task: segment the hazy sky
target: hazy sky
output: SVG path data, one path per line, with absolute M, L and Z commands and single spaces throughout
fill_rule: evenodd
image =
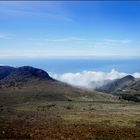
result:
M 51 2 L 44 2 L 46 1 L 38 2 L 33 1 L 27 2 L 17 2 L 19 1 L 12 2 L 8 1 L 4 2 L 0 1 L 0 58 L 15 57 L 38 57 L 38 58 L 54 56 L 117 56 L 115 57 L 125 56 L 129 57 L 136 56 L 140 56 L 140 2 L 112 2 L 114 1 L 106 2 L 98 2 L 94 1 L 86 2 L 82 2 L 78 1 L 74 2 L 65 1 Z

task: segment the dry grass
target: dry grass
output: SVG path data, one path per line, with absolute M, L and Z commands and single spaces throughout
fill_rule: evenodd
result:
M 0 138 L 15 139 L 32 139 L 39 140 L 37 139 L 50 140 L 92 140 L 96 139 L 107 140 L 133 140 L 139 140 L 140 136 L 140 128 L 134 127 L 114 127 L 100 126 L 84 124 L 80 125 L 81 124 L 65 124 L 58 122 L 60 121 L 53 120 L 57 122 L 54 123 L 56 124 L 49 122 L 50 123 L 37 121 L 31 122 L 30 122 L 23 120 L 17 120 L 12 122 L 6 123 L 7 122 L 0 124 Z
M 41 102 L 37 104 L 35 103 L 28 103 L 14 106 L 12 109 L 6 107 L 1 111 L 0 116 L 0 139 L 18 139 L 51 140 L 105 140 L 140 140 L 140 104 L 126 103 L 122 103 L 86 102 L 80 102 L 62 101 L 60 102 L 56 101 L 54 102 Z

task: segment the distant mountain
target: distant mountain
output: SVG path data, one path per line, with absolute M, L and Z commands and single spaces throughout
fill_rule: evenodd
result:
M 123 78 L 114 80 L 109 82 L 106 84 L 105 84 L 97 89 L 95 90 L 102 92 L 110 93 L 114 95 L 120 96 L 120 98 L 124 98 L 122 99 L 138 102 L 140 102 L 140 79 L 137 79 L 130 75 L 128 75 L 124 77 Z
M 130 75 L 128 75 L 120 79 L 116 79 L 111 81 L 109 81 L 105 84 L 97 89 L 98 91 L 109 92 L 113 92 L 117 90 L 122 89 L 126 87 L 132 82 L 136 79 L 132 76 Z
M 37 102 L 35 103 L 46 101 L 117 101 L 116 97 L 106 94 L 94 91 L 89 91 L 70 86 L 70 85 L 63 83 L 52 78 L 48 75 L 48 73 L 40 69 L 28 66 L 18 67 L 20 68 L 5 67 L 1 68 L 2 71 L 0 71 L 3 75 L 0 81 L 0 104 L 8 104 L 8 105 L 21 103 L 32 102 Z M 2 72 L 5 68 L 7 72 Z M 6 73 L 5 75 L 2 73 Z
M 123 99 L 137 102 L 140 102 L 140 79 L 136 79 L 127 86 L 121 89 L 116 91 L 115 94 L 116 94 L 122 97 Z

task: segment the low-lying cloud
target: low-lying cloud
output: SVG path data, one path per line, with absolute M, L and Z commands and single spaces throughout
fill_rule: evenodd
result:
M 136 78 L 140 78 L 140 73 L 134 73 L 132 74 L 123 72 L 119 72 L 113 69 L 109 72 L 95 71 L 85 71 L 73 73 L 54 74 L 50 73 L 50 75 L 54 78 L 63 82 L 65 82 L 72 85 L 77 86 L 89 88 L 93 88 L 93 89 L 100 86 L 104 84 L 104 82 L 109 81 L 107 80 L 112 80 L 116 79 L 121 78 L 127 75 L 131 75 L 135 77 Z

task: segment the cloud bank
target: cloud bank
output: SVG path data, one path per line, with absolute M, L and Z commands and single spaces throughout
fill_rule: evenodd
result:
M 121 78 L 127 75 L 130 75 L 130 74 L 131 73 L 119 72 L 115 70 L 113 68 L 110 72 L 94 71 L 85 71 L 74 73 L 55 74 L 51 73 L 50 74 L 52 77 L 63 82 L 65 82 L 72 85 L 77 86 L 88 88 L 93 88 L 93 89 L 100 86 L 104 84 L 104 82 L 109 81 L 107 80 L 112 80 L 116 79 Z M 136 78 L 140 78 L 140 73 L 135 73 L 131 74 L 133 76 Z

